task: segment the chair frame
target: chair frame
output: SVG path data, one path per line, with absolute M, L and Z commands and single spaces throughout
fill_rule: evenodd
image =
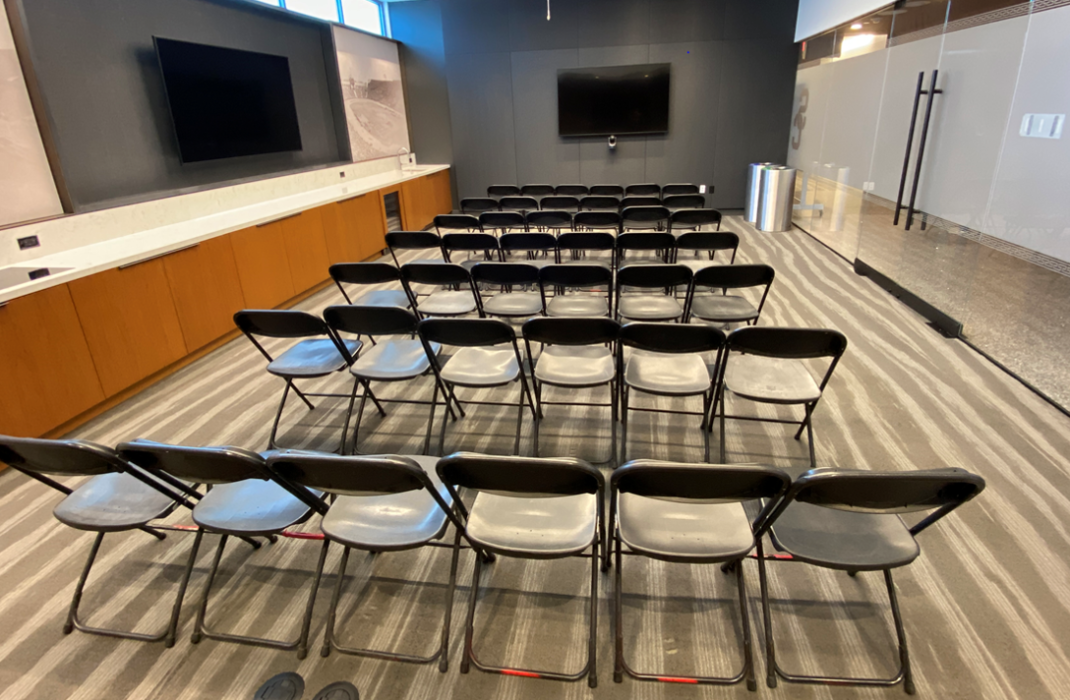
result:
M 621 299 L 624 295 L 623 288 L 627 286 L 650 290 L 663 288 L 668 291 L 680 286 L 690 287 L 693 276 L 692 271 L 687 266 L 662 263 L 654 265 L 640 265 L 626 266 L 622 263 L 617 272 L 614 291 L 615 300 L 612 306 L 617 320 L 623 323 L 626 319 L 621 314 Z M 667 277 L 674 273 L 680 276 L 674 284 L 663 285 L 659 282 L 655 284 L 650 280 L 632 279 L 633 277 L 652 276 L 663 273 Z M 686 318 L 686 301 L 680 305 L 681 314 L 672 321 L 680 324 Z M 618 259 L 623 259 L 625 249 L 620 249 Z M 639 319 L 632 319 L 636 322 L 650 322 Z M 666 279 L 665 282 L 673 282 L 673 279 Z M 644 236 L 652 234 L 630 234 Z
M 578 184 L 563 184 L 555 186 L 554 191 L 555 196 L 571 196 L 578 197 L 587 196 L 589 192 L 589 186 Z
M 481 317 L 510 318 L 528 318 L 530 314 L 501 314 L 488 312 L 485 308 L 485 300 L 481 287 L 496 286 L 501 288 L 500 292 L 488 298 L 493 298 L 502 294 L 512 293 L 512 286 L 531 286 L 538 287 L 541 304 L 541 308 L 537 315 L 546 316 L 546 299 L 539 281 L 539 268 L 527 262 L 508 261 L 510 262 L 488 262 L 475 264 L 471 271 L 473 283 L 477 293 L 478 306 Z
M 701 194 L 699 186 L 691 183 L 671 183 L 662 186 L 661 191 L 662 197 L 687 194 Z M 709 190 L 709 194 L 713 192 L 712 185 Z
M 444 235 L 443 228 L 448 232 L 476 233 L 483 232 L 479 216 L 488 212 L 482 211 L 479 215 L 465 214 L 446 214 L 436 215 L 433 220 L 433 224 L 435 231 L 440 237 Z M 500 213 L 500 210 L 488 210 L 492 213 Z
M 525 214 L 525 222 L 529 232 L 568 231 L 573 229 L 574 212 L 556 209 L 541 209 L 536 211 L 530 211 Z
M 539 204 L 540 210 L 551 211 L 566 211 L 571 214 L 577 213 L 580 209 L 580 198 L 575 196 L 567 195 L 555 195 L 546 196 L 541 198 Z
M 537 211 L 541 208 L 539 199 L 529 195 L 514 195 L 510 196 L 504 196 L 499 199 L 499 203 L 502 212 L 509 212 L 526 213 L 532 211 Z
M 775 277 L 775 271 L 771 266 L 760 264 L 730 265 L 712 265 L 695 272 L 686 297 L 684 320 L 689 323 L 693 315 L 693 302 L 699 288 L 721 288 L 723 294 L 728 289 L 748 289 L 764 286 L 759 303 L 756 308 L 757 314 L 755 318 L 744 321 L 745 325 L 757 325 Z M 718 271 L 728 276 L 712 283 L 703 280 L 703 278 L 715 276 Z M 717 323 L 733 323 L 733 321 L 721 321 L 717 319 L 700 319 Z M 746 280 L 747 273 L 753 273 L 754 279 Z M 764 278 L 759 278 L 759 272 L 766 274 Z M 756 279 L 760 280 L 751 284 Z
M 471 278 L 470 272 L 458 263 L 447 262 L 441 264 L 437 263 L 424 264 L 418 263 L 407 263 L 401 266 L 401 275 L 403 287 L 408 294 L 412 304 L 411 308 L 419 319 L 423 319 L 427 317 L 419 308 L 418 299 L 420 295 L 412 288 L 412 283 L 442 286 L 460 286 L 466 283 L 475 300 L 475 312 L 479 312 L 479 297 Z M 434 281 L 425 281 L 436 277 L 441 279 Z M 422 279 L 413 279 L 416 276 Z
M 590 251 L 605 251 L 610 253 L 610 269 L 616 269 L 618 265 L 618 253 L 616 240 L 617 236 L 605 231 L 571 231 L 560 234 L 557 244 L 559 262 L 563 259 L 562 252 L 566 250 L 572 252 L 571 259 L 576 260 L 583 259 L 576 253 Z M 585 246 L 577 248 L 569 246 L 574 242 L 584 242 Z
M 608 311 L 607 318 L 614 319 L 614 300 L 615 296 L 614 287 L 614 274 L 612 270 L 603 266 L 595 264 L 563 264 L 559 263 L 540 268 L 539 282 L 546 304 L 546 312 L 549 317 L 549 305 L 558 294 L 557 290 L 570 288 L 589 289 L 602 286 L 606 287 L 606 303 Z M 571 274 L 580 275 L 585 272 L 590 272 L 592 281 L 595 275 L 603 278 L 601 282 L 581 283 L 574 279 L 561 279 Z M 547 286 L 554 286 L 554 294 L 547 296 L 546 291 Z M 558 316 L 554 318 L 570 318 L 567 316 Z
M 625 196 L 625 188 L 619 185 L 603 184 L 598 184 L 590 186 L 589 190 L 590 196 L 612 196 L 621 199 Z
M 668 230 L 670 219 L 670 211 L 662 205 L 643 205 L 627 206 L 622 200 L 621 219 L 621 232 L 625 233 L 629 231 L 649 231 L 664 232 Z M 637 219 L 629 219 L 630 216 L 641 216 Z M 650 217 L 644 217 L 643 214 L 650 214 Z M 654 214 L 658 214 L 655 219 Z
M 705 195 L 695 193 L 693 194 L 683 194 L 663 195 L 661 201 L 663 206 L 671 210 L 669 212 L 689 209 L 705 209 L 706 200 Z M 696 202 L 701 204 L 701 206 L 692 206 Z M 681 206 L 680 202 L 690 202 Z
M 520 187 L 515 185 L 491 185 L 487 187 L 487 198 L 499 198 L 503 196 L 517 196 L 521 194 Z M 495 189 L 503 190 L 500 192 L 491 192 Z
M 497 199 L 490 197 L 467 197 L 460 200 L 460 205 L 461 213 L 467 215 L 475 213 L 475 216 L 485 211 L 500 211 L 500 206 Z
M 479 219 L 481 231 L 486 232 L 495 232 L 499 237 L 506 234 L 506 229 L 518 229 L 525 232 L 528 230 L 524 214 L 517 211 L 492 211 L 481 213 Z
M 385 238 L 392 257 L 396 266 L 400 269 L 402 265 L 397 256 L 397 250 L 405 251 L 410 250 L 436 250 L 445 262 L 446 257 L 441 236 L 437 233 L 429 231 L 393 231 L 386 233 Z M 427 244 L 415 245 L 415 240 L 422 240 Z
M 637 183 L 626 186 L 624 192 L 624 196 L 648 196 L 661 197 L 661 187 L 655 183 Z

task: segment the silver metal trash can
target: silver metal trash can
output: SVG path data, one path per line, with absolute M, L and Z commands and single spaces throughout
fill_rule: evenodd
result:
M 761 169 L 757 224 L 759 230 L 765 232 L 782 232 L 790 230 L 792 222 L 796 169 L 778 165 Z
M 748 166 L 748 175 L 746 195 L 745 218 L 748 223 L 755 224 L 758 218 L 758 210 L 760 187 L 760 175 L 762 170 L 767 167 L 776 165 L 769 162 L 762 162 L 760 163 L 753 163 Z

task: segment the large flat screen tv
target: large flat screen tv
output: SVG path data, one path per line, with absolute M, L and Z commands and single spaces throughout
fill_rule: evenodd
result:
M 288 59 L 280 56 L 155 37 L 154 42 L 163 77 L 182 162 L 186 163 L 260 154 L 301 150 L 302 146 Z
M 670 90 L 670 63 L 558 70 L 558 100 L 559 134 L 563 136 L 583 136 L 662 133 L 668 131 Z

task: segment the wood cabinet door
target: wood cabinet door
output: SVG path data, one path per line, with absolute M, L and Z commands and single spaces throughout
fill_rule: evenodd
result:
M 346 213 L 348 200 L 344 200 L 320 207 L 324 236 L 330 264 L 360 261 L 360 242 L 354 225 Z
M 359 243 L 359 260 L 365 260 L 373 256 L 378 257 L 386 247 L 385 236 L 386 231 L 384 210 L 381 196 L 375 191 L 347 201 L 346 215 L 352 223 Z
M 424 194 L 422 185 L 424 178 L 418 178 L 401 183 L 402 213 L 403 225 L 406 230 L 412 231 L 421 230 L 428 222 L 424 221 L 425 215 Z
M 252 309 L 273 309 L 296 295 L 287 258 L 286 247 L 283 240 L 282 221 L 276 221 L 233 232 L 230 237 L 244 300 L 244 307 Z
M 185 356 L 187 350 L 162 259 L 156 258 L 130 267 L 105 271 L 71 282 L 69 288 L 105 395 L 109 397 Z
M 449 170 L 444 170 L 428 176 L 429 186 L 431 193 L 431 198 L 434 208 L 432 216 L 451 213 L 453 209 L 452 191 Z
M 162 258 L 187 349 L 192 352 L 235 329 L 233 315 L 245 305 L 230 237 L 225 235 L 201 242 L 195 247 L 180 251 Z
M 306 210 L 298 215 L 281 220 L 283 237 L 295 293 L 300 294 L 329 278 L 329 259 L 320 209 Z
M 0 386 L 4 387 L 0 401 L 0 433 L 21 437 L 38 437 L 103 401 L 105 397 L 68 286 L 61 285 L 15 299 L 0 307 Z

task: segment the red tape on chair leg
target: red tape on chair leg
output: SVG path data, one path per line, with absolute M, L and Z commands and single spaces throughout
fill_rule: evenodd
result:
M 508 669 L 504 669 L 500 672 L 505 675 L 509 675 L 516 676 L 532 678 L 541 678 L 540 674 L 532 672 L 526 671 Z
M 697 684 L 699 682 L 695 679 L 674 677 L 657 677 L 657 680 L 662 682 L 677 683 Z

